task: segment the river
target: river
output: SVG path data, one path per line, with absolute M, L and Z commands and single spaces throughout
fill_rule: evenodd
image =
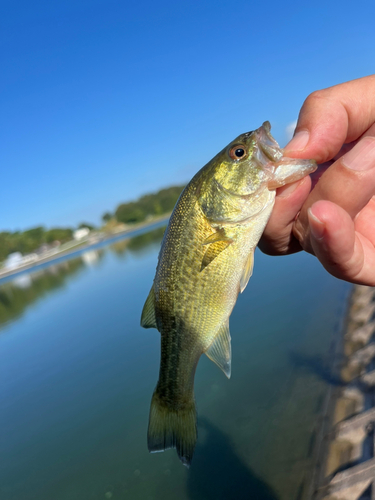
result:
M 304 253 L 277 258 L 256 252 L 254 274 L 245 292 L 240 296 L 230 320 L 232 343 L 232 377 L 229 381 L 217 367 L 203 355 L 198 366 L 195 390 L 198 412 L 198 441 L 192 465 L 188 471 L 180 462 L 174 450 L 149 455 L 146 443 L 149 406 L 158 375 L 160 336 L 156 330 L 143 330 L 139 324 L 141 310 L 152 283 L 163 229 L 159 227 L 153 231 L 100 246 L 0 281 L 0 476 L 0 499 L 5 500 L 236 500 L 248 499 L 271 500 L 299 500 L 305 498 L 311 480 L 316 442 L 328 388 L 338 382 L 330 371 L 333 344 L 338 337 L 350 286 L 328 275 L 313 257 Z

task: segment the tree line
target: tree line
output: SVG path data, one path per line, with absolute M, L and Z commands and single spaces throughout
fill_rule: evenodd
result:
M 112 217 L 113 217 L 119 222 L 127 224 L 131 224 L 143 222 L 148 218 L 162 215 L 172 211 L 184 187 L 183 185 L 181 186 L 174 186 L 160 190 L 157 193 L 147 194 L 139 198 L 138 200 L 120 204 L 115 211 Z M 103 216 L 104 222 L 112 216 L 108 213 Z
M 150 218 L 171 212 L 184 186 L 175 186 L 158 191 L 157 193 L 147 194 L 134 201 L 123 203 L 118 206 L 113 214 L 106 212 L 102 217 L 103 222 L 106 223 L 112 220 L 116 223 L 134 224 L 142 222 Z M 72 240 L 74 229 L 70 228 L 54 228 L 46 230 L 42 225 L 28 230 L 11 232 L 7 231 L 0 232 L 0 262 L 6 259 L 8 255 L 15 252 L 19 252 L 23 254 L 33 253 L 45 244 L 50 244 L 56 241 L 63 243 Z M 92 224 L 82 223 L 77 228 L 87 227 L 91 230 L 95 228 Z
M 8 232 L 0 232 L 0 261 L 4 260 L 8 255 L 14 252 L 21 252 L 22 254 L 26 254 L 34 252 L 44 244 L 50 244 L 56 241 L 63 243 L 72 239 L 73 230 L 69 228 L 55 228 L 47 230 L 41 226 L 24 231 Z

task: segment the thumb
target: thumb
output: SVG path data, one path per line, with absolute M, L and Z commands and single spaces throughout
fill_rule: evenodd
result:
M 355 80 L 314 92 L 307 97 L 301 109 L 298 120 L 294 137 L 284 149 L 287 156 L 305 158 L 314 158 L 320 164 L 333 158 L 339 151 L 343 144 L 355 141 L 367 131 L 375 121 L 375 74 L 367 77 Z

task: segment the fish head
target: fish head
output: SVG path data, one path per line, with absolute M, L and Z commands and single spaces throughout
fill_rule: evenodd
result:
M 276 163 L 282 158 L 283 154 L 278 144 L 270 133 L 270 122 L 265 122 L 261 127 L 254 131 L 242 134 L 235 139 L 201 170 L 201 181 L 198 193 L 198 199 L 205 216 L 212 222 L 227 222 L 237 223 L 252 217 L 261 211 L 273 198 L 268 189 L 268 184 L 275 170 Z

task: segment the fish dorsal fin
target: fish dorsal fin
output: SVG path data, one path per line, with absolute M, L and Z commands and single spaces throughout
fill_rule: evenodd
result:
M 143 307 L 141 318 L 141 326 L 145 328 L 157 328 L 156 322 L 155 311 L 155 296 L 154 287 L 153 285 Z
M 231 340 L 229 328 L 229 319 L 220 327 L 218 332 L 212 343 L 205 353 L 224 373 L 227 377 L 229 379 L 231 375 Z
M 253 248 L 248 256 L 248 257 L 243 270 L 243 273 L 240 280 L 240 292 L 242 293 L 246 287 L 251 276 L 253 271 L 254 259 L 254 250 Z

